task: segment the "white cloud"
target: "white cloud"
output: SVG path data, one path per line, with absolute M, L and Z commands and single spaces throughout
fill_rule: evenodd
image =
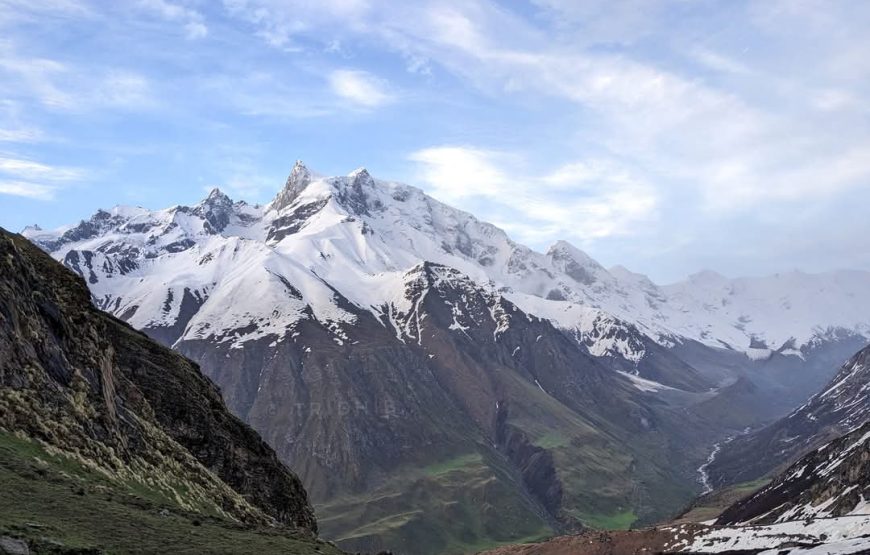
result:
M 321 0 L 314 2 L 306 0 L 223 0 L 224 7 L 229 14 L 253 25 L 257 35 L 273 47 L 285 50 L 296 50 L 293 40 L 296 36 L 310 30 L 325 25 L 330 27 L 335 20 L 341 21 L 343 25 L 353 25 L 362 20 L 370 8 L 368 0 Z M 325 41 L 330 42 L 334 37 L 328 36 Z
M 184 25 L 184 29 L 187 37 L 192 40 L 204 38 L 208 35 L 208 28 L 205 24 L 200 21 L 191 21 Z
M 83 175 L 83 171 L 77 168 L 57 166 L 52 166 L 41 163 L 19 158 L 0 157 L 0 172 L 9 175 L 26 180 L 71 181 L 80 179 Z
M 74 98 L 55 82 L 69 72 L 67 66 L 54 60 L 39 58 L 18 58 L 11 54 L 7 46 L 0 49 L 0 74 L 6 73 L 4 77 L 5 85 L 0 82 L 0 90 L 9 94 L 25 92 L 47 107 L 59 109 L 68 109 L 74 106 Z
M 156 102 L 149 80 L 142 75 L 129 71 L 115 70 L 109 72 L 102 77 L 102 81 L 99 88 L 94 91 L 94 102 L 99 105 L 123 108 L 139 109 L 153 106 Z
M 811 104 L 819 110 L 826 112 L 846 111 L 850 113 L 868 113 L 870 110 L 865 103 L 856 94 L 849 90 L 832 88 L 823 88 L 810 95 Z
M 33 22 L 45 17 L 56 18 L 88 18 L 94 15 L 91 9 L 83 2 L 75 0 L 43 0 L 36 2 L 29 0 L 0 0 L 0 26 L 23 22 Z
M 25 143 L 30 143 L 37 142 L 43 139 L 44 135 L 42 131 L 36 128 L 28 127 L 18 127 L 16 128 L 0 128 L 0 142 Z
M 424 149 L 411 153 L 409 159 L 418 164 L 417 179 L 421 182 L 427 184 L 431 193 L 440 200 L 450 203 L 472 196 L 483 196 L 490 197 L 498 195 L 508 185 L 509 179 L 492 161 L 498 154 L 492 152 L 465 146 L 438 146 Z
M 260 71 L 251 71 L 233 75 L 220 75 L 199 79 L 198 85 L 205 96 L 217 99 L 233 111 L 248 116 L 276 118 L 287 118 L 300 119 L 325 116 L 336 112 L 335 102 L 318 95 L 311 94 L 309 89 L 299 87 L 301 82 L 283 79 L 277 75 Z
M 84 112 L 109 108 L 131 110 L 150 109 L 158 103 L 147 76 L 125 69 L 82 67 L 52 59 L 18 56 L 10 44 L 0 43 L 0 95 L 23 102 L 36 102 L 53 111 L 70 112 Z
M 643 225 L 654 221 L 657 216 L 658 200 L 652 187 L 615 161 L 599 159 L 578 161 L 557 168 L 543 175 L 527 175 L 517 165 L 518 156 L 466 146 L 438 146 L 410 153 L 409 159 L 417 164 L 417 178 L 435 198 L 473 211 L 478 216 L 497 223 L 521 240 L 534 244 L 566 237 L 583 244 L 601 238 L 638 234 L 643 231 Z
M 333 93 L 359 107 L 366 108 L 374 108 L 388 103 L 393 100 L 393 96 L 388 92 L 386 82 L 364 71 L 343 69 L 331 72 L 329 76 L 329 83 Z
M 56 188 L 46 185 L 17 181 L 0 180 L 0 194 L 4 194 L 8 195 L 17 196 L 39 200 L 53 200 Z
M 695 195 L 704 202 L 699 208 L 719 211 L 755 209 L 767 200 L 797 200 L 808 197 L 826 197 L 847 189 L 870 186 L 860 157 L 843 160 L 855 147 L 855 140 L 867 139 L 867 131 L 851 121 L 849 130 L 827 128 L 825 120 L 810 120 L 803 114 L 795 114 L 725 89 L 718 88 L 692 75 L 687 76 L 621 55 L 564 48 L 542 36 L 519 44 L 514 38 L 523 34 L 511 25 L 534 35 L 533 30 L 511 16 L 472 2 L 468 7 L 430 10 L 428 24 L 413 28 L 426 55 L 473 82 L 503 97 L 504 91 L 565 99 L 577 104 L 579 109 L 595 115 L 594 139 L 601 148 L 632 160 L 634 165 L 661 180 L 657 187 L 672 189 L 674 197 Z M 706 48 L 695 52 L 708 66 L 755 81 L 762 81 L 751 68 Z M 842 91 L 822 97 L 822 107 L 842 106 L 850 96 Z M 807 91 L 796 90 L 791 95 L 806 95 Z M 829 166 L 839 171 L 819 172 Z
M 0 156 L 0 194 L 19 196 L 40 200 L 51 200 L 59 189 L 71 182 L 80 180 L 85 176 L 85 172 L 78 168 L 59 166 L 54 166 L 26 159 Z
M 138 3 L 140 7 L 153 13 L 167 21 L 182 23 L 186 38 L 193 40 L 203 38 L 208 35 L 208 28 L 204 22 L 204 18 L 200 12 L 180 4 L 174 3 L 167 0 L 139 0 Z
M 742 62 L 703 47 L 697 47 L 689 53 L 691 57 L 704 66 L 715 71 L 737 74 L 747 74 L 752 73 L 752 70 Z

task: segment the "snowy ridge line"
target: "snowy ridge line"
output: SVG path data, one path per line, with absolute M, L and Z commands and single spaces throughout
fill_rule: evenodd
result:
M 636 364 L 646 356 L 646 338 L 666 347 L 691 339 L 713 347 L 726 346 L 758 359 L 777 353 L 798 356 L 822 342 L 852 335 L 870 337 L 870 273 L 848 271 L 814 275 L 795 272 L 767 277 L 728 279 L 711 272 L 701 272 L 680 283 L 663 286 L 619 266 L 608 270 L 566 241 L 558 241 L 544 254 L 512 241 L 503 230 L 441 203 L 412 186 L 374 179 L 362 168 L 346 176 L 322 177 L 297 162 L 282 191 L 266 206 L 235 202 L 217 189 L 194 207 L 177 206 L 157 211 L 127 207 L 98 211 L 89 221 L 51 231 L 28 227 L 23 233 L 87 279 L 96 298 L 117 316 L 125 316 L 135 327 L 170 326 L 178 319 L 184 291 L 211 291 L 186 327 L 185 334 L 221 336 L 252 325 L 265 332 L 240 334 L 235 341 L 248 341 L 269 334 L 283 334 L 293 322 L 312 316 L 321 322 L 349 323 L 353 316 L 338 307 L 335 292 L 355 306 L 370 310 L 380 322 L 384 314 L 405 313 L 404 276 L 424 262 L 453 268 L 482 289 L 495 290 L 526 313 L 545 318 L 572 334 L 596 356 L 617 356 Z M 288 282 L 300 295 L 287 294 L 281 280 L 266 277 L 263 268 Z M 244 297 L 252 310 L 241 313 L 232 303 Z M 160 311 L 172 292 L 169 313 Z M 253 290 L 262 293 L 262 300 L 252 297 Z

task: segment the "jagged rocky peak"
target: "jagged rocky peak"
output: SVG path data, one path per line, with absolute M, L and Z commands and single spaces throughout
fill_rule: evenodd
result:
M 374 180 L 368 171 L 365 167 L 361 167 L 348 174 L 352 186 L 374 186 Z
M 297 160 L 294 165 L 284 187 L 273 200 L 271 208 L 279 212 L 288 206 L 290 206 L 299 195 L 312 181 L 312 173 L 301 160 Z
M 233 211 L 233 202 L 230 197 L 225 194 L 218 188 L 213 188 L 205 199 L 198 204 L 193 212 L 203 218 L 206 222 L 204 227 L 206 231 L 213 234 L 222 232 L 229 225 Z
M 205 199 L 199 205 L 206 205 L 215 206 L 217 205 L 222 206 L 233 205 L 233 200 L 217 187 L 214 187 L 209 193 Z
M 365 168 L 360 168 L 350 173 L 345 180 L 338 180 L 336 184 L 338 188 L 336 196 L 336 200 L 343 206 L 352 213 L 358 215 L 366 215 L 370 214 L 370 210 L 377 210 L 382 208 L 380 201 L 371 198 L 371 193 L 375 186 L 375 181 Z

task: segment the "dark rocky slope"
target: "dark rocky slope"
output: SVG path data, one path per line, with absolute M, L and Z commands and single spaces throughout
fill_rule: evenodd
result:
M 864 423 L 870 418 L 870 347 L 866 347 L 849 359 L 829 383 L 817 394 L 787 416 L 754 433 L 739 437 L 726 444 L 708 468 L 711 483 L 717 487 L 754 480 L 795 461 L 798 457 Z
M 318 529 L 307 496 L 298 478 L 279 461 L 274 451 L 250 428 L 228 412 L 214 383 L 202 375 L 195 364 L 114 318 L 93 308 L 85 282 L 25 239 L 0 229 L 0 430 L 38 441 L 43 448 L 97 470 L 112 482 L 161 494 L 175 509 L 210 515 L 249 526 L 274 526 L 312 537 Z
M 176 342 L 176 349 L 201 362 L 223 389 L 230 407 L 254 426 L 292 467 L 298 470 L 318 507 L 324 534 L 350 550 L 390 549 L 403 553 L 463 553 L 469 544 L 511 542 L 589 526 L 626 526 L 635 521 L 652 522 L 679 508 L 693 496 L 696 463 L 676 455 L 686 443 L 697 445 L 704 431 L 686 424 L 679 408 L 636 388 L 628 378 L 612 370 L 547 321 L 527 314 L 497 294 L 485 291 L 457 270 L 425 262 L 407 273 L 404 293 L 412 309 L 408 313 L 384 312 L 382 321 L 335 295 L 343 307 L 358 319 L 340 343 L 326 326 L 311 317 L 298 323 L 290 340 L 278 341 L 272 336 L 247 342 L 243 350 L 218 340 Z
M 722 525 L 747 524 L 770 524 L 786 520 L 797 520 L 820 517 L 839 517 L 854 513 L 870 513 L 870 434 L 870 421 L 849 433 L 808 454 L 795 463 L 764 488 L 731 506 L 721 514 L 716 523 Z

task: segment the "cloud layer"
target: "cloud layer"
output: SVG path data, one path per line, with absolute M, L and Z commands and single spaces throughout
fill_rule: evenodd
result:
M 212 184 L 266 201 L 297 156 L 324 172 L 341 172 L 365 164 L 377 174 L 421 185 L 437 197 L 508 228 L 517 238 L 539 248 L 564 237 L 609 264 L 621 263 L 667 281 L 708 265 L 725 274 L 758 273 L 794 268 L 870 267 L 869 223 L 860 208 L 870 192 L 870 41 L 870 5 L 844 1 L 537 0 L 522 6 L 484 0 L 403 2 L 354 0 L 223 0 L 222 4 L 188 0 L 138 0 L 133 11 L 87 0 L 54 0 L 38 3 L 0 1 L 0 154 L 49 168 L 79 168 L 76 178 L 6 172 L 0 194 L 58 199 L 68 184 L 88 182 L 79 210 L 85 215 L 85 201 L 124 202 L 149 190 L 156 206 L 188 200 Z M 0 217 L 20 222 L 21 205 Z M 173 198 L 185 182 L 188 199 Z M 92 38 L 70 43 L 67 34 Z M 70 220 L 57 210 L 56 223 Z

